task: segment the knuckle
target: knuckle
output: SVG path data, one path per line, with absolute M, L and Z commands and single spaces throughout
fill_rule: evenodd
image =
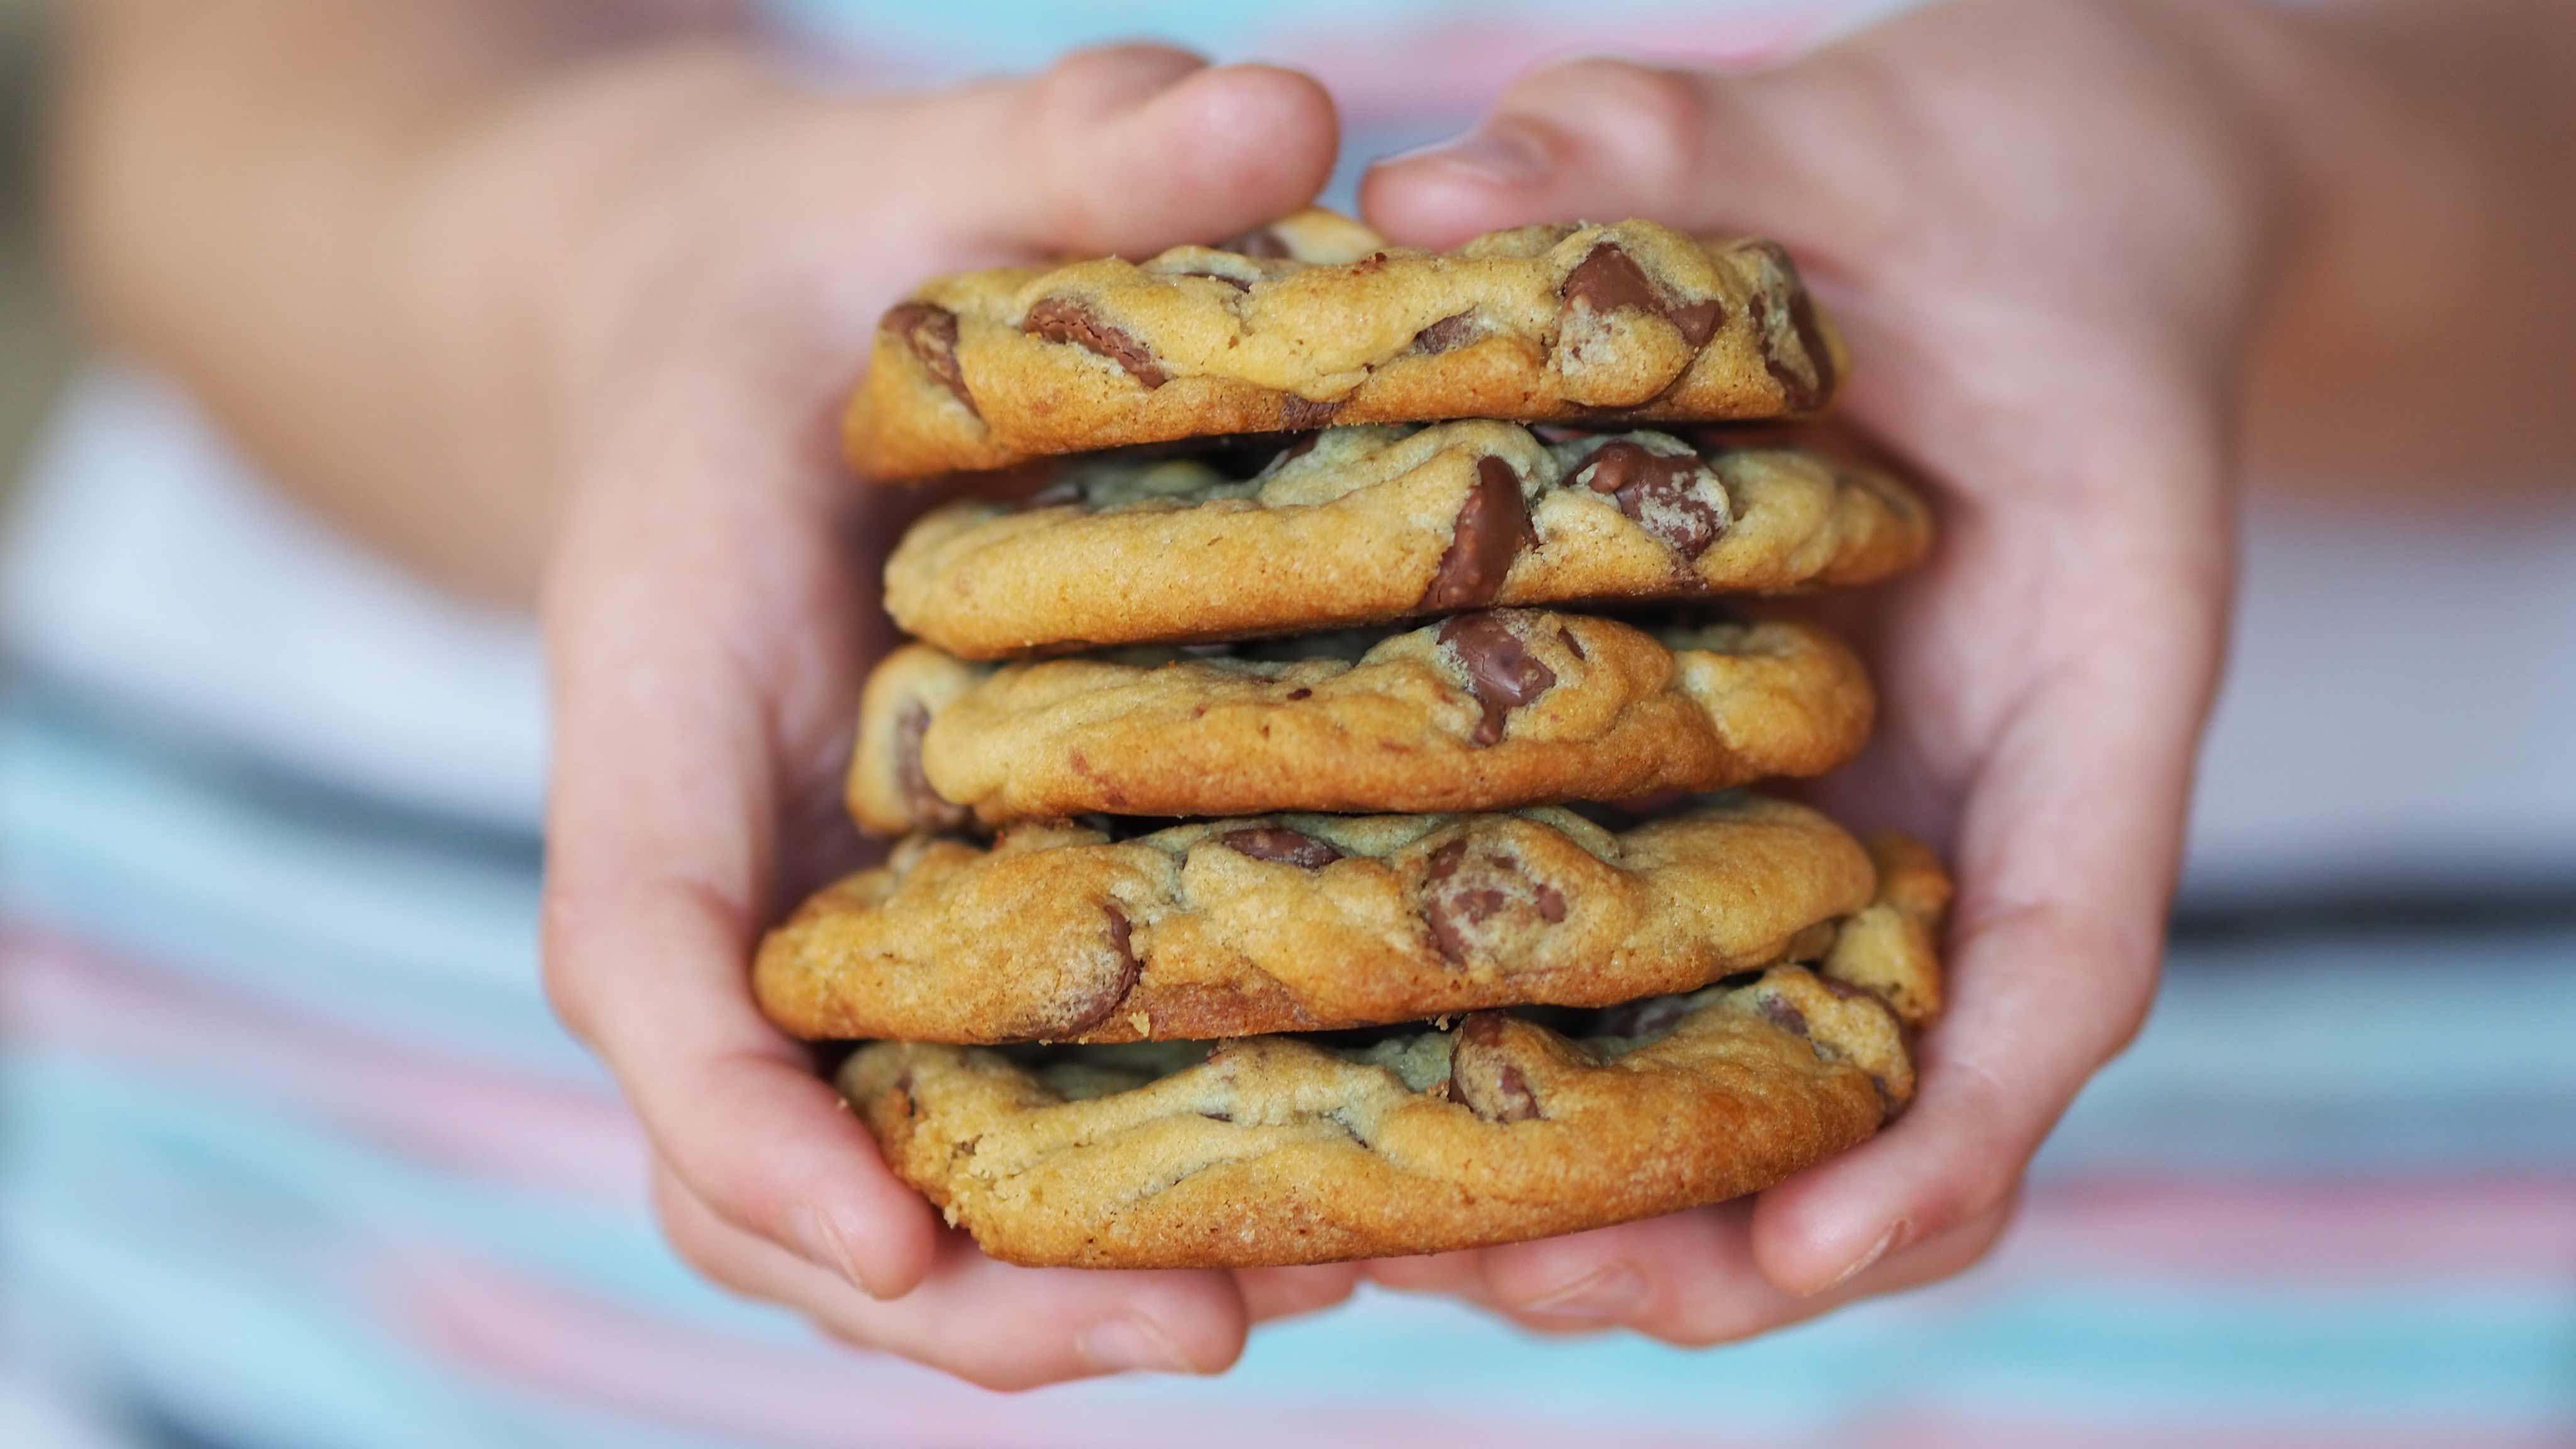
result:
M 1598 138 L 1630 162 L 1649 169 L 1653 180 L 1677 185 L 1695 171 L 1702 156 L 1710 109 L 1709 78 L 1684 70 L 1661 68 L 1613 59 L 1589 58 L 1554 66 L 1529 77 L 1506 104 L 1525 103 Z

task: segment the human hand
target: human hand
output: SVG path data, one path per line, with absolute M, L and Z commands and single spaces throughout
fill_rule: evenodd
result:
M 804 1050 L 763 1021 L 747 988 L 750 952 L 777 905 L 849 865 L 839 792 L 860 675 L 889 639 L 876 594 L 883 553 L 912 505 L 843 477 L 832 423 L 885 307 L 927 274 L 1058 253 L 1143 252 L 1226 236 L 1305 205 L 1326 179 L 1337 142 L 1331 103 L 1309 79 L 1264 67 L 1207 68 L 1177 52 L 1133 46 L 1073 56 L 1041 77 L 909 97 L 829 98 L 793 90 L 730 52 L 682 52 L 621 69 L 520 113 L 527 133 L 494 137 L 492 154 L 582 161 L 590 136 L 642 137 L 624 169 L 567 165 L 600 194 L 541 338 L 554 362 L 569 499 L 543 591 L 556 714 L 544 947 L 547 987 L 564 1020 L 609 1062 L 650 1135 L 664 1230 L 684 1257 L 719 1282 L 797 1310 L 837 1336 L 1006 1388 L 1131 1368 L 1215 1371 L 1235 1359 L 1251 1321 L 1340 1301 L 1358 1269 L 1119 1273 L 1019 1269 L 988 1260 L 892 1173 Z
M 2231 414 L 2238 357 L 2284 224 L 2269 140 L 2206 41 L 2221 12 L 2198 7 L 1985 0 L 1915 14 L 1773 72 L 1733 77 L 1588 59 L 1524 77 L 1468 137 L 1377 165 L 1362 190 L 1368 218 L 1397 240 L 1434 247 L 1521 222 L 1642 215 L 1704 233 L 1761 232 L 1786 241 L 1844 326 L 1857 363 L 1842 415 L 1929 475 L 1939 494 L 1945 536 L 1930 567 L 1854 606 L 1883 696 L 1881 737 L 1824 795 L 1847 820 L 1898 825 L 1945 844 L 1960 884 L 1948 953 L 1950 1009 L 1919 1042 L 1919 1095 L 1879 1138 L 1744 1202 L 1551 1240 L 1374 1265 L 1388 1285 L 1456 1293 L 1546 1330 L 1624 1326 L 1684 1344 L 1742 1338 L 1868 1295 L 1948 1276 L 1983 1256 L 2007 1224 L 2027 1162 L 2088 1077 L 2132 1038 L 2153 996 L 2195 750 L 2219 666 L 2233 560 Z

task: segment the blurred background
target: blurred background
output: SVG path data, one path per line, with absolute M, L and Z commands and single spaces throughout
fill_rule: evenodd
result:
M 37 425 L 69 366 L 69 344 L 51 293 L 44 287 L 35 239 L 35 168 L 42 53 L 40 41 L 45 7 L 36 0 L 0 0 L 0 496 L 13 487 Z
M 1264 1335 L 1226 1380 L 1109 1383 L 1009 1400 L 817 1343 L 802 1326 L 716 1294 L 672 1262 L 638 1207 L 642 1149 L 603 1076 L 555 1028 L 536 993 L 534 935 L 543 686 L 525 622 L 435 597 L 274 498 L 183 400 L 147 378 L 77 364 L 32 235 L 43 6 L 0 0 L 0 489 L 17 496 L 0 557 L 0 638 L 10 669 L 0 765 L 0 1445 L 923 1444 L 1598 1442 L 1787 1445 L 2421 1445 L 2473 1449 L 2576 1444 L 2576 511 L 2572 480 L 2469 480 L 2441 505 L 2344 499 L 2330 483 L 2255 495 L 2237 657 L 2206 762 L 2166 995 L 2141 1042 L 2087 1093 L 2040 1161 L 2022 1224 L 1992 1261 L 1959 1281 L 1738 1348 L 1697 1355 L 1609 1339 L 1545 1343 L 1444 1305 L 1384 1296 Z M 1390 105 L 1378 138 L 1392 145 L 1421 120 Z

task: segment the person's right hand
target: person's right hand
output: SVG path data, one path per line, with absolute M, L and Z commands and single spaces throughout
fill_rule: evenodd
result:
M 592 218 L 534 330 L 568 502 L 544 581 L 555 725 L 544 953 L 547 985 L 563 1019 L 612 1066 L 652 1140 L 664 1230 L 686 1260 L 736 1290 L 787 1305 L 848 1342 L 897 1353 L 991 1386 L 1023 1386 L 1124 1369 L 1215 1371 L 1234 1361 L 1252 1321 L 1340 1301 L 1358 1269 L 1131 1273 L 1020 1269 L 989 1260 L 893 1174 L 805 1051 L 762 1019 L 747 987 L 750 953 L 780 904 L 847 866 L 858 841 L 838 805 L 860 677 L 889 638 L 877 600 L 879 565 L 911 501 L 843 475 L 832 424 L 886 307 L 920 279 L 953 269 L 1065 253 L 1141 253 L 1230 235 L 1307 204 L 1327 177 L 1337 143 L 1332 104 L 1307 77 L 1252 65 L 1211 69 L 1176 51 L 1134 47 L 1078 54 L 1038 77 L 907 97 L 835 98 L 797 90 L 725 50 L 623 64 L 527 107 L 461 165 L 459 187 L 587 186 Z M 608 137 L 620 164 L 596 163 Z

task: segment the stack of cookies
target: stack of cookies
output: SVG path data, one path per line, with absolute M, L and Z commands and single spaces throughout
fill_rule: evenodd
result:
M 1910 1032 L 1939 1008 L 1933 940 L 1949 886 L 1927 850 L 1897 837 L 1864 844 L 1817 811 L 1736 787 L 1831 769 L 1862 746 L 1874 701 L 1855 656 L 1809 624 L 1720 616 L 1720 597 L 1872 582 L 1917 562 L 1931 539 L 1921 500 L 1874 466 L 1733 423 L 1811 418 L 1835 392 L 1841 347 L 1777 245 L 1695 240 L 1650 223 L 1516 228 L 1441 254 L 1395 247 L 1349 219 L 1310 211 L 1219 247 L 942 278 L 888 314 L 846 430 L 853 465 L 879 480 L 998 469 L 1025 497 L 949 504 L 914 525 L 887 564 L 886 606 L 913 636 L 866 685 L 848 794 L 861 828 L 901 838 L 886 863 L 825 889 L 763 943 L 754 985 L 772 1019 L 807 1039 L 862 1041 L 838 1076 L 895 1168 L 1001 1259 L 1111 1267 L 1289 1264 L 1453 1249 L 1592 1227 L 1753 1192 L 1872 1135 L 1911 1095 Z

